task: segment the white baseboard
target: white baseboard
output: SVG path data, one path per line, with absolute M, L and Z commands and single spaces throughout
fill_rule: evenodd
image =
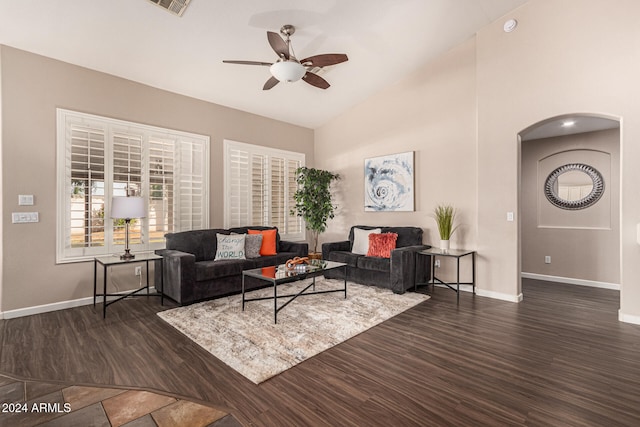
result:
M 632 324 L 640 325 L 640 316 L 630 315 L 622 313 L 619 309 L 618 313 L 619 315 L 619 321 Z
M 72 308 L 87 305 L 93 304 L 93 296 L 84 298 L 42 305 L 12 310 L 10 310 L 0 313 L 0 319 L 9 319 L 44 313 Z M 95 303 L 102 303 L 104 297 L 98 297 Z M 151 285 L 150 292 L 155 292 L 155 288 Z M 119 293 L 123 294 L 133 291 L 131 290 L 121 292 Z
M 520 293 L 516 295 L 497 292 L 480 289 L 476 288 L 476 294 L 480 296 L 517 303 L 522 302 L 524 294 Z
M 513 295 L 479 289 L 476 285 L 476 295 L 480 296 L 512 302 L 516 302 L 517 303 L 522 301 L 523 297 L 522 292 L 518 295 Z M 460 292 L 472 292 L 473 290 L 472 285 L 464 284 L 460 284 Z M 446 288 L 446 286 L 441 284 L 439 286 L 437 283 L 436 287 Z
M 531 279 L 564 283 L 585 286 L 601 288 L 615 290 L 620 290 L 620 284 L 579 279 L 556 276 L 545 275 L 533 273 L 522 272 L 520 277 Z

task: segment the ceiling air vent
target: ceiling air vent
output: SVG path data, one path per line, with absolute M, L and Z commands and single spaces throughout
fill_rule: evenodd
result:
M 182 16 L 184 12 L 189 4 L 191 0 L 148 0 L 151 2 L 178 16 Z

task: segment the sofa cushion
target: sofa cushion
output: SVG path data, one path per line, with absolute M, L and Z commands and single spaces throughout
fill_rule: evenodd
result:
M 391 249 L 392 250 L 396 248 L 396 242 L 398 235 L 395 233 L 373 233 L 369 235 L 369 249 L 367 253 L 367 256 L 375 257 L 390 258 Z
M 382 227 L 382 233 L 396 233 L 398 236 L 396 243 L 396 247 L 398 248 L 415 245 L 422 245 L 423 232 L 422 228 L 418 227 L 408 226 L 402 226 L 398 227 Z
M 165 234 L 166 245 L 166 249 L 177 250 L 195 255 L 195 262 L 206 260 L 214 260 L 217 247 L 217 234 L 230 234 L 229 230 L 221 229 L 207 229 L 203 230 L 195 230 Z
M 355 254 L 351 252 L 345 251 L 330 251 L 327 261 L 332 261 L 344 263 L 352 267 L 357 267 L 357 263 L 359 258 L 363 257 L 363 255 Z
M 359 269 L 385 272 L 389 273 L 391 263 L 389 258 L 374 257 L 364 256 L 360 256 L 357 261 L 357 266 Z
M 352 251 L 354 254 L 365 255 L 367 254 L 369 247 L 369 235 L 373 233 L 377 234 L 381 233 L 381 228 L 369 229 L 353 228 L 353 238 Z
M 226 259 L 245 259 L 245 234 L 234 234 L 230 235 L 217 233 L 217 248 L 215 257 L 215 261 Z
M 195 265 L 196 277 L 196 281 L 201 281 L 236 275 L 240 275 L 246 265 L 244 260 L 230 259 L 229 260 L 207 261 L 196 262 Z

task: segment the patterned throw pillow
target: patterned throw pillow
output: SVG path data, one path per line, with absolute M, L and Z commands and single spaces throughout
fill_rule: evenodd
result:
M 383 233 L 379 234 L 369 234 L 369 249 L 366 256 L 390 258 L 390 251 L 396 248 L 396 242 L 398 237 L 397 233 Z
M 214 261 L 228 259 L 245 259 L 245 234 L 229 235 L 217 233 L 217 249 Z
M 263 234 L 247 234 L 245 238 L 245 255 L 247 259 L 257 258 L 260 257 L 260 251 L 262 243 L 263 238 Z
M 373 233 L 381 233 L 381 229 L 377 228 L 369 230 L 357 228 L 354 228 L 354 240 L 352 249 L 352 253 L 361 255 L 365 255 L 368 253 L 369 245 L 369 235 Z

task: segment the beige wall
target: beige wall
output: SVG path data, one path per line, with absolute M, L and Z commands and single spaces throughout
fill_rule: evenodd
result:
M 532 0 L 520 8 L 478 32 L 475 38 L 425 67 L 417 73 L 359 105 L 316 131 L 316 164 L 343 174 L 347 183 L 339 188 L 340 217 L 332 223 L 323 240 L 344 237 L 347 227 L 355 223 L 376 224 L 414 224 L 426 229 L 426 242 L 435 243 L 435 227 L 428 215 L 435 203 L 448 200 L 461 209 L 466 231 L 457 236 L 455 245 L 478 249 L 478 284 L 480 294 L 516 301 L 521 298 L 520 271 L 519 165 L 520 159 L 519 132 L 547 118 L 572 113 L 600 114 L 621 120 L 621 318 L 640 323 L 640 246 L 635 243 L 635 226 L 640 220 L 640 200 L 635 193 L 640 183 L 640 171 L 635 165 L 640 155 L 640 106 L 635 99 L 640 71 L 640 28 L 636 22 L 640 12 L 640 2 L 633 0 Z M 366 157 L 415 149 L 417 156 L 417 209 L 415 213 L 366 214 L 362 207 L 362 159 Z M 514 17 L 520 22 L 515 32 L 505 33 L 502 28 L 505 20 Z M 515 222 L 506 221 L 506 212 L 515 212 Z
M 316 165 L 340 174 L 343 179 L 336 184 L 337 217 L 329 223 L 329 230 L 321 236 L 321 241 L 346 240 L 350 225 L 412 225 L 425 229 L 424 242 L 439 246 L 439 236 L 431 213 L 438 203 L 452 203 L 459 211 L 460 230 L 452 237 L 452 247 L 474 248 L 476 244 L 476 172 L 475 43 L 470 40 L 418 72 L 390 87 L 326 125 L 316 130 Z M 364 212 L 364 158 L 415 150 L 415 212 Z
M 619 222 L 619 191 L 620 187 L 619 152 L 620 133 L 617 128 L 603 131 L 526 141 L 522 143 L 521 197 L 522 271 L 527 273 L 616 284 L 620 283 Z M 583 210 L 565 210 L 552 205 L 544 194 L 544 186 L 547 176 L 556 168 L 569 163 L 584 163 L 592 166 L 600 172 L 605 183 L 605 192 L 595 205 Z M 544 256 L 551 256 L 551 264 L 545 264 Z
M 471 40 L 456 48 L 418 72 L 379 93 L 316 131 L 316 166 L 340 173 L 343 179 L 336 184 L 337 217 L 330 222 L 328 231 L 321 236 L 321 241 L 346 240 L 350 225 L 413 225 L 424 229 L 424 243 L 439 246 L 439 236 L 432 213 L 437 204 L 450 203 L 457 208 L 460 227 L 450 240 L 453 248 L 475 248 L 477 236 L 476 168 L 475 41 Z M 415 212 L 364 212 L 364 158 L 415 151 Z M 470 259 L 463 261 L 463 280 L 470 280 Z M 449 266 L 443 263 L 443 270 L 449 270 Z M 440 275 L 446 279 L 446 272 Z
M 93 267 L 91 262 L 55 265 L 56 231 L 56 111 L 58 107 L 141 123 L 207 135 L 211 138 L 210 161 L 210 226 L 223 226 L 223 177 L 222 140 L 229 139 L 306 153 L 307 164 L 313 165 L 313 131 L 157 89 L 137 83 L 7 47 L 1 45 L 2 117 L 2 167 L 4 179 L 2 189 L 3 217 L 3 239 L 2 304 L 0 310 L 6 311 L 92 296 Z M 11 211 L 32 211 L 40 212 L 40 222 L 35 224 L 11 224 Z M 19 207 L 17 202 L 18 194 L 34 194 L 36 203 L 34 207 Z M 129 287 L 129 277 L 121 283 L 113 283 L 116 289 Z
M 508 223 L 504 221 L 504 212 L 518 209 L 519 146 L 517 140 L 518 132 L 544 119 L 570 113 L 594 113 L 622 119 L 621 130 L 621 302 L 620 317 L 632 321 L 640 321 L 640 284 L 637 279 L 640 275 L 640 248 L 635 241 L 635 225 L 640 219 L 640 201 L 635 193 L 640 175 L 634 164 L 640 153 L 640 105 L 629 95 L 638 91 L 640 35 L 637 19 L 640 14 L 640 2 L 629 0 L 608 1 L 604 0 L 533 0 L 508 16 L 518 19 L 520 24 L 515 32 L 509 34 L 502 32 L 502 22 L 497 22 L 481 30 L 477 36 L 478 98 L 479 194 L 479 251 L 487 255 L 478 265 L 480 286 L 494 292 L 515 294 L 520 293 L 518 251 L 519 245 L 518 222 Z M 503 166 L 496 169 L 495 163 Z

